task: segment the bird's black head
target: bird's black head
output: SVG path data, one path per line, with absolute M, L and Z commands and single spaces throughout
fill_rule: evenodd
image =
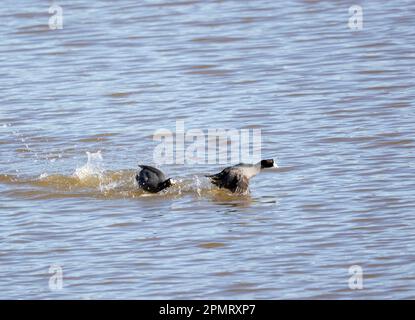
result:
M 272 159 L 268 159 L 266 160 L 262 160 L 261 163 L 261 169 L 265 168 L 269 168 L 274 167 L 274 160 Z

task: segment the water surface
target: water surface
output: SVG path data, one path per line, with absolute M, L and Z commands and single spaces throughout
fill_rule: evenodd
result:
M 415 298 L 415 236 L 414 127 L 415 3 L 411 1 L 360 1 L 364 11 L 363 31 L 352 32 L 348 27 L 348 5 L 341 1 L 190 1 L 168 0 L 140 1 L 58 1 L 65 13 L 63 30 L 48 30 L 48 5 L 43 1 L 4 1 L 0 8 L 0 238 L 0 298 L 35 299 L 203 298 L 256 299 L 330 298 L 335 299 Z M 263 158 L 276 158 L 281 169 L 268 171 L 252 180 L 250 196 L 235 197 L 213 189 L 202 175 L 218 171 L 223 165 L 166 165 L 161 168 L 181 182 L 164 194 L 148 195 L 136 189 L 134 175 L 138 163 L 153 163 L 153 133 L 162 127 L 174 130 L 177 119 L 185 120 L 187 129 L 232 128 L 261 128 Z M 349 266 L 361 265 L 365 277 L 363 290 L 349 290 Z M 49 267 L 56 264 L 63 268 L 63 289 L 55 292 L 49 288 Z M 89 162 L 86 153 L 95 154 Z

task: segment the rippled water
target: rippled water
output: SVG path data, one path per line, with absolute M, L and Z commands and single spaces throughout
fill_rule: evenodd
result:
M 362 1 L 364 23 L 361 32 L 348 29 L 349 5 L 342 1 L 191 1 L 169 0 L 135 1 L 57 1 L 63 7 L 64 29 L 48 30 L 48 4 L 43 1 L 3 1 L 0 10 L 0 95 L 0 298 L 88 299 L 93 298 L 345 298 L 415 298 L 415 236 L 414 129 L 415 1 Z M 136 189 L 134 175 L 138 163 L 153 163 L 153 133 L 159 128 L 174 128 L 177 119 L 185 120 L 187 128 L 260 128 L 262 132 L 262 155 L 278 159 L 279 169 L 265 172 L 251 181 L 251 195 L 239 197 L 212 188 L 202 175 L 218 171 L 224 165 L 166 165 L 161 168 L 170 176 L 179 178 L 179 184 L 164 194 L 148 195 Z M 358 265 L 363 269 L 363 290 L 349 289 L 349 266 Z M 63 290 L 55 291 L 49 285 L 51 264 L 63 268 Z

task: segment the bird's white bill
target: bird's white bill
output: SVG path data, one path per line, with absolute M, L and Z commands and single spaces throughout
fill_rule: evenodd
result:
M 171 184 L 174 185 L 178 183 L 178 181 L 173 179 L 170 179 Z
M 276 161 L 274 159 L 273 167 L 275 168 L 279 168 L 279 167 Z

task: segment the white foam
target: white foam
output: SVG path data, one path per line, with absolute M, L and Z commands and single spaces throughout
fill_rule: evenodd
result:
M 47 178 L 49 175 L 49 174 L 45 172 L 46 173 L 42 173 L 39 177 L 40 180 Z
M 274 159 L 274 162 L 273 167 L 275 168 L 279 168 L 279 166 L 276 159 Z
M 194 175 L 193 179 L 197 194 L 198 194 L 198 197 L 201 197 L 201 182 L 198 176 L 196 175 Z
M 73 175 L 77 177 L 81 180 L 88 179 L 86 178 L 93 177 L 102 177 L 104 171 L 103 164 L 103 158 L 101 154 L 101 151 L 99 151 L 95 153 L 86 152 L 88 159 L 86 164 L 76 169 Z

